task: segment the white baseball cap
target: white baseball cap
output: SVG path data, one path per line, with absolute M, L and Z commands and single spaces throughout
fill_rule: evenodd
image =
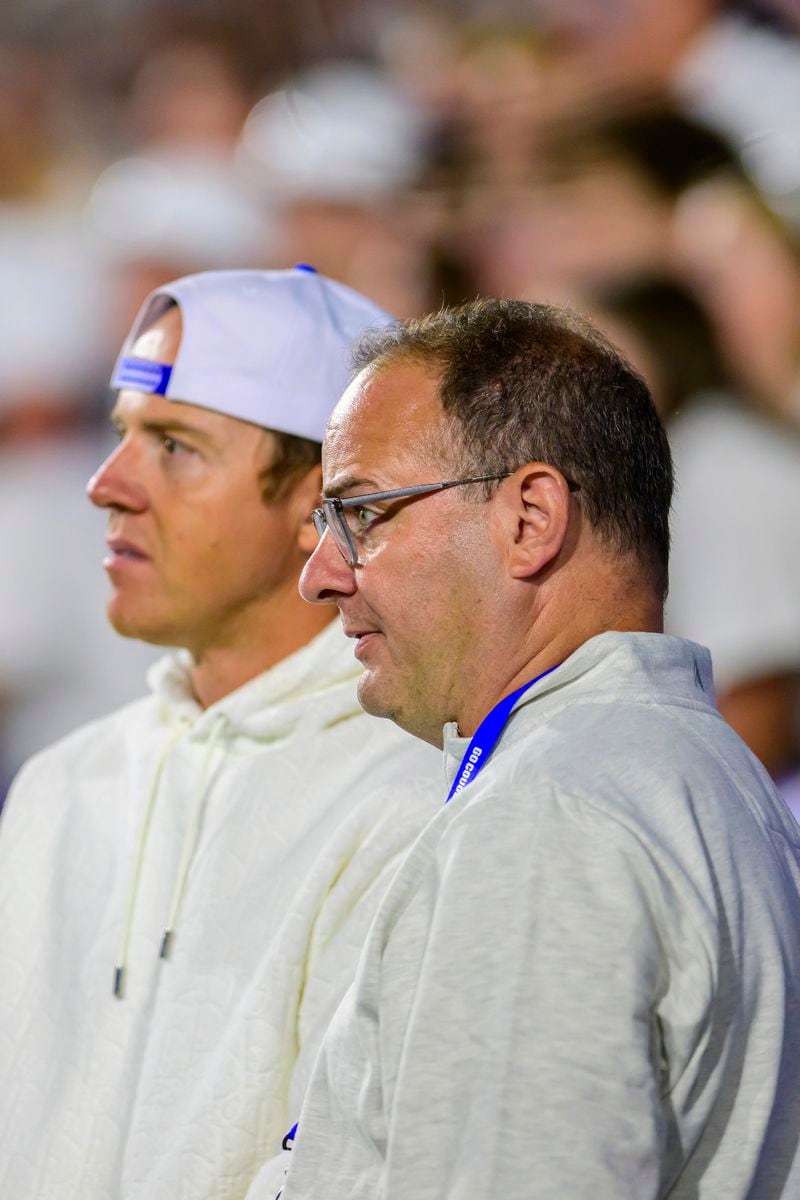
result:
M 219 270 L 187 276 L 154 291 L 144 302 L 114 368 L 110 386 L 160 394 L 174 401 L 190 403 L 277 431 L 322 442 L 329 415 L 351 378 L 351 348 L 364 331 L 392 324 L 392 318 L 364 296 L 302 264 L 291 270 Z M 137 336 L 168 308 L 172 300 L 179 305 L 184 326 L 174 366 L 130 355 Z

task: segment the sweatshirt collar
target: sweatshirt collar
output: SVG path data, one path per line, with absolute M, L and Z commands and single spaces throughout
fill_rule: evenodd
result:
M 360 712 L 356 697 L 356 685 L 361 669 L 353 654 L 352 642 L 343 634 L 339 621 L 335 620 L 308 643 L 271 668 L 257 676 L 204 710 L 194 696 L 191 686 L 192 657 L 187 650 L 174 651 L 155 663 L 148 673 L 148 683 L 166 722 L 193 728 L 198 737 L 211 730 L 221 715 L 231 731 L 259 738 L 286 735 L 302 719 L 307 720 L 317 702 L 333 720 Z
M 503 745 L 508 745 L 527 733 L 531 721 L 547 719 L 564 706 L 579 700 L 586 695 L 597 701 L 632 700 L 711 707 L 716 705 L 710 653 L 707 649 L 691 642 L 664 634 L 606 632 L 589 639 L 552 672 L 531 687 L 517 702 L 501 739 Z M 448 789 L 460 766 L 470 740 L 459 735 L 456 724 L 451 722 L 444 725 L 445 772 Z M 525 710 L 528 719 L 522 723 L 513 721 L 514 714 Z

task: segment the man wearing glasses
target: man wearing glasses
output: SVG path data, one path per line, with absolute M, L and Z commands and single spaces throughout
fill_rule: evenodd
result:
M 0 1180 L 7 1200 L 196 1200 L 261 1197 L 257 1176 L 300 1098 L 326 1022 L 350 980 L 377 898 L 405 850 L 438 806 L 440 767 L 436 751 L 362 712 L 355 696 L 359 668 L 331 610 L 312 609 L 297 594 L 299 573 L 316 541 L 310 517 L 321 487 L 320 450 L 326 420 L 350 373 L 350 349 L 356 335 L 389 319 L 364 297 L 309 270 L 208 272 L 176 281 L 148 297 L 114 372 L 116 448 L 90 481 L 89 498 L 108 514 L 109 618 L 122 635 L 183 649 L 164 658 L 151 675 L 151 696 L 78 731 L 28 763 L 11 793 L 0 831 Z
M 282 1200 L 458 1200 L 462 1197 L 631 1200 L 788 1200 L 800 1194 L 800 853 L 797 830 L 762 768 L 715 711 L 710 659 L 704 648 L 662 634 L 672 476 L 668 446 L 645 386 L 611 346 L 575 315 L 521 302 L 482 301 L 375 335 L 361 347 L 359 373 L 332 415 L 324 450 L 325 501 L 314 517 L 321 540 L 303 573 L 302 592 L 312 602 L 336 604 L 364 669 L 358 689 L 363 707 L 444 748 L 449 783 L 446 800 L 397 872 L 369 934 L 357 977 L 328 1031 L 297 1126 L 288 1135 Z

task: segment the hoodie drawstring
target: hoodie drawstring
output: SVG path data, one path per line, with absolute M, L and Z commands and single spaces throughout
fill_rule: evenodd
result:
M 187 732 L 184 726 L 176 730 L 165 742 L 157 761 L 142 818 L 129 890 L 123 932 L 114 973 L 113 994 L 119 999 L 123 998 L 125 977 L 131 934 L 141 875 L 154 807 L 167 757 L 179 738 Z M 183 841 L 181 856 L 167 922 L 160 949 L 160 957 L 165 959 L 174 930 L 176 918 L 197 841 L 208 773 L 212 754 L 227 718 L 220 713 L 211 732 L 191 806 L 189 819 Z
M 225 715 L 219 714 L 215 722 L 208 741 L 206 752 L 190 809 L 190 815 L 184 838 L 179 866 L 174 887 L 165 929 L 163 934 L 159 953 L 159 957 L 163 959 L 167 957 L 175 929 L 176 921 L 190 866 L 196 849 L 202 812 L 206 796 L 206 783 L 212 755 L 226 720 Z
M 122 998 L 127 959 L 138 890 L 152 815 L 163 769 L 169 753 L 180 736 L 185 732 L 185 728 L 178 728 L 166 741 L 160 753 L 152 779 L 139 830 L 137 847 L 128 895 L 124 925 L 114 973 L 113 994 L 118 998 Z

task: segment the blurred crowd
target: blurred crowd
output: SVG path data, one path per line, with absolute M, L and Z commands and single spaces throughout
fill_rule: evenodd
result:
M 83 486 L 109 446 L 107 379 L 121 341 L 147 291 L 181 274 L 216 267 L 284 267 L 302 261 L 362 291 L 401 318 L 483 293 L 575 306 L 600 325 L 647 379 L 669 427 L 677 473 L 668 629 L 711 647 L 720 707 L 800 810 L 800 46 L 800 6 L 793 0 L 729 4 L 707 0 L 340 1 L 148 3 L 41 0 L 5 10 L 0 47 L 0 552 L 0 792 L 25 756 L 77 725 L 142 692 L 144 672 L 159 650 L 117 638 L 104 622 L 103 514 L 91 510 Z

